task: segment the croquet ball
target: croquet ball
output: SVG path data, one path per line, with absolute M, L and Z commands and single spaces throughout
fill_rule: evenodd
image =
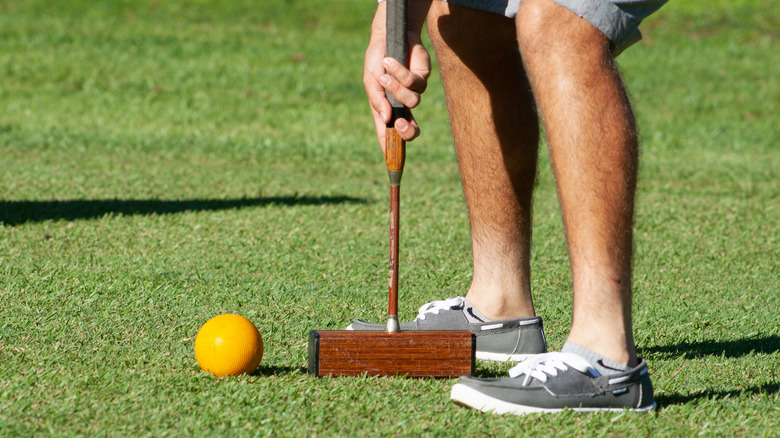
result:
M 233 376 L 254 372 L 260 364 L 263 354 L 263 343 L 261 335 L 255 326 L 245 317 L 233 314 L 222 314 L 207 321 L 200 329 L 197 335 L 194 346 L 196 359 L 201 369 L 217 376 Z

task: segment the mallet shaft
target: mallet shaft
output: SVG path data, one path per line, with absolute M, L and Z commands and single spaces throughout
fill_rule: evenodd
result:
M 386 328 L 387 332 L 393 332 L 400 331 L 400 324 L 398 318 L 398 284 L 399 244 L 399 223 L 400 215 L 399 211 L 400 195 L 400 185 L 390 185 L 390 226 L 389 241 L 390 245 L 389 264 L 389 282 L 388 305 L 388 320 Z
M 407 118 L 408 109 L 389 93 L 386 93 L 392 107 L 392 117 L 386 129 L 386 142 L 385 155 L 390 183 L 390 234 L 388 319 L 385 331 L 392 332 L 400 331 L 400 326 L 398 318 L 398 289 L 400 194 L 400 183 L 405 160 L 405 141 L 399 136 L 394 127 L 394 122 L 399 118 Z M 407 31 L 408 25 L 407 0 L 387 0 L 386 41 L 386 55 L 395 59 L 408 67 L 408 44 Z

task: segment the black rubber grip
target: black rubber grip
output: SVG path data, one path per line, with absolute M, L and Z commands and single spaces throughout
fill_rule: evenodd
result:
M 408 39 L 407 35 L 408 23 L 408 0 L 386 0 L 387 4 L 386 9 L 387 13 L 386 32 L 386 56 L 397 60 L 404 65 L 408 67 Z M 387 96 L 393 108 L 393 120 L 401 115 L 404 119 L 407 113 L 407 109 L 403 104 L 399 102 L 388 92 Z

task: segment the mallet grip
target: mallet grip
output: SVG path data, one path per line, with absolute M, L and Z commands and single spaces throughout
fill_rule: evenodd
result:
M 387 0 L 386 13 L 386 56 L 395 59 L 404 65 L 408 67 L 408 38 L 407 34 L 408 24 L 408 0 Z M 392 106 L 392 116 L 386 130 L 386 145 L 385 156 L 388 170 L 390 174 L 390 185 L 399 185 L 405 159 L 405 141 L 401 138 L 393 127 L 396 119 L 408 117 L 408 109 L 387 91 L 386 95 Z
M 408 56 L 408 37 L 407 33 L 408 25 L 408 0 L 387 0 L 386 13 L 386 56 L 396 59 L 403 65 L 408 67 L 409 63 Z M 388 92 L 386 94 L 393 108 L 393 119 L 400 117 L 406 118 L 406 109 L 404 105 L 398 101 Z

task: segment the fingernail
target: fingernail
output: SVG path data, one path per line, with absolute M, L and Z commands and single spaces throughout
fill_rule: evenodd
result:
M 408 124 L 406 120 L 404 119 L 398 119 L 398 121 L 396 122 L 398 126 L 397 127 L 398 130 L 405 131 L 408 129 Z
M 391 61 L 390 58 L 384 58 L 383 60 L 383 64 L 386 68 L 387 67 L 391 65 Z
M 389 76 L 385 75 L 381 76 L 379 81 L 381 85 L 386 86 L 390 85 L 390 81 L 391 83 Z
M 387 114 L 383 111 L 380 112 L 380 117 L 383 121 L 387 119 L 386 115 Z

